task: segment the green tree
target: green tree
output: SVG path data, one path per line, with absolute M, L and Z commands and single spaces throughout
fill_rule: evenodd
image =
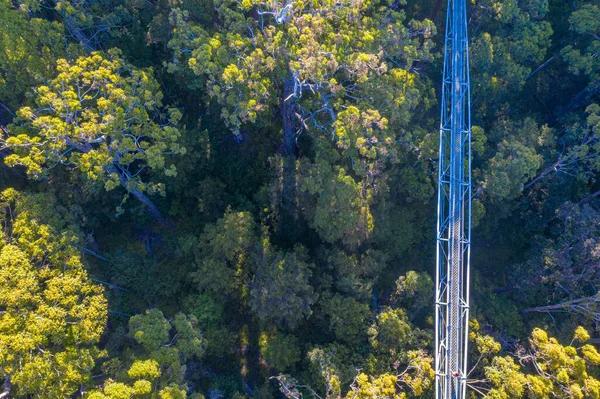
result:
M 370 93 L 378 90 L 374 82 L 367 83 L 369 77 L 387 73 L 398 86 L 380 90 L 391 90 L 389 99 L 397 101 L 394 105 L 388 104 L 388 111 L 398 117 L 408 110 L 395 108 L 406 101 L 416 101 L 419 94 L 409 90 L 414 84 L 414 76 L 401 68 L 387 68 L 384 60 L 402 61 L 408 65 L 419 57 L 427 58 L 431 42 L 419 43 L 416 36 L 425 35 L 427 40 L 435 28 L 429 23 L 411 22 L 409 27 L 403 26 L 404 15 L 385 6 L 381 8 L 370 2 L 339 5 L 332 3 L 315 4 L 302 1 L 284 4 L 250 0 L 239 4 L 226 0 L 217 2 L 217 13 L 220 32 L 213 35 L 186 19 L 187 13 L 176 9 L 171 17 L 178 27 L 170 44 L 177 56 L 190 53 L 187 64 L 198 74 L 208 75 L 208 91 L 224 105 L 222 116 L 237 134 L 243 121 L 254 122 L 258 114 L 272 107 L 282 107 L 285 153 L 293 153 L 295 131 L 288 126 L 296 117 L 292 112 L 299 103 L 308 106 L 307 110 L 338 113 L 328 101 L 336 96 L 343 98 L 360 93 L 360 88 Z M 360 147 L 353 135 L 340 132 L 339 136 L 344 139 L 340 146 Z M 336 74 L 349 79 L 346 85 L 337 83 Z M 338 123 L 343 130 L 355 128 L 346 121 Z M 363 150 L 376 151 L 376 142 Z M 379 20 L 386 23 L 386 30 L 378 25 Z M 385 40 L 394 40 L 393 45 Z
M 89 392 L 85 397 L 91 399 L 151 398 L 154 399 L 185 399 L 187 395 L 187 387 L 184 381 L 185 363 L 189 358 L 201 358 L 204 353 L 204 340 L 194 317 L 190 318 L 179 312 L 171 321 L 166 319 L 161 311 L 157 309 L 148 310 L 143 314 L 132 316 L 129 321 L 129 331 L 128 336 L 137 343 L 132 352 L 125 351 L 122 359 L 113 359 L 103 365 L 109 376 L 102 386 Z
M 524 189 L 527 182 L 534 178 L 542 163 L 543 157 L 540 153 L 552 138 L 551 131 L 548 127 L 539 127 L 533 119 L 528 118 L 521 123 L 515 123 L 511 121 L 502 121 L 495 126 L 490 135 L 494 139 L 499 139 L 496 153 L 488 160 L 488 167 L 484 170 L 482 186 L 493 199 L 515 199 L 519 197 Z
M 0 375 L 12 384 L 14 397 L 27 397 L 51 399 L 69 397 L 90 381 L 95 362 L 104 353 L 97 347 L 107 321 L 107 302 L 103 295 L 103 289 L 90 281 L 76 246 L 82 239 L 73 233 L 73 228 L 60 228 L 68 225 L 69 219 L 59 217 L 64 211 L 47 196 L 31 196 L 8 189 L 0 195 L 2 210 L 2 239 L 0 243 Z
M 280 372 L 289 372 L 300 359 L 300 350 L 297 338 L 293 336 L 280 333 L 276 333 L 275 336 L 262 332 L 260 339 L 260 348 L 261 354 L 268 365 Z
M 600 382 L 593 375 L 594 368 L 600 364 L 600 355 L 594 346 L 585 343 L 590 337 L 588 332 L 579 326 L 575 332 L 573 340 L 567 345 L 561 345 L 556 338 L 549 337 L 544 330 L 537 328 L 532 331 L 528 347 L 519 347 L 513 357 L 496 355 L 501 346 L 488 336 L 484 338 L 474 332 L 472 336 L 489 344 L 478 344 L 478 348 L 489 356 L 495 355 L 483 369 L 485 378 L 481 383 L 473 382 L 475 389 L 483 388 L 486 392 L 485 398 L 547 398 L 552 397 L 570 399 L 600 398 Z
M 45 82 L 55 75 L 55 65 L 56 59 L 65 56 L 65 49 L 63 41 L 63 26 L 57 22 L 51 22 L 38 18 L 32 18 L 24 10 L 15 8 L 10 0 L 1 0 L 0 5 L 0 18 L 3 22 L 0 31 L 0 99 L 9 109 L 16 110 L 25 100 L 25 95 L 32 86 L 36 86 Z
M 57 62 L 58 75 L 44 85 L 37 88 L 35 94 L 36 107 L 23 107 L 17 112 L 18 118 L 9 128 L 10 136 L 3 138 L 2 145 L 14 152 L 3 160 L 10 166 L 23 165 L 28 175 L 35 178 L 41 177 L 58 164 L 66 165 L 70 169 L 75 170 L 88 180 L 101 182 L 108 191 L 120 186 L 142 203 L 153 217 L 159 221 L 165 222 L 158 209 L 144 193 L 164 193 L 164 184 L 142 180 L 146 170 L 162 171 L 168 176 L 176 176 L 175 166 L 168 164 L 167 155 L 184 153 L 185 149 L 178 145 L 179 132 L 173 125 L 180 119 L 181 113 L 175 109 L 168 109 L 168 117 L 161 113 L 163 96 L 151 70 L 142 70 L 134 68 L 123 61 L 118 50 L 113 50 L 105 55 L 96 52 L 87 57 L 80 57 L 72 62 L 62 59 Z
M 193 274 L 200 290 L 214 293 L 215 297 L 226 300 L 234 293 L 243 294 L 248 277 L 253 250 L 257 245 L 258 236 L 256 230 L 256 224 L 251 214 L 244 212 L 233 212 L 228 210 L 225 215 L 214 224 L 206 226 L 200 240 L 196 257 L 198 265 L 198 271 Z
M 163 348 L 173 349 L 179 352 L 183 360 L 189 357 L 200 357 L 203 355 L 204 347 L 202 336 L 195 318 L 189 318 L 181 313 L 176 314 L 174 318 L 170 321 L 166 319 L 161 311 L 157 309 L 153 309 L 145 312 L 145 314 L 132 316 L 129 321 L 129 336 L 135 340 L 146 352 L 151 353 L 159 351 Z M 171 334 L 172 328 L 176 332 Z
M 276 111 L 283 136 L 280 185 L 281 211 L 280 228 L 284 235 L 291 230 L 294 216 L 296 183 L 295 170 L 296 141 L 300 132 L 308 131 L 325 143 L 333 139 L 335 149 L 342 154 L 334 159 L 327 155 L 324 160 L 344 164 L 323 173 L 324 187 L 331 195 L 318 195 L 327 202 L 319 204 L 324 216 L 330 210 L 346 215 L 348 211 L 362 215 L 336 227 L 344 231 L 333 236 L 327 231 L 325 219 L 317 215 L 315 225 L 328 242 L 339 239 L 352 230 L 357 221 L 366 220 L 363 230 L 371 232 L 369 204 L 374 187 L 373 181 L 386 160 L 394 160 L 397 149 L 394 128 L 406 127 L 412 110 L 419 105 L 421 97 L 415 72 L 411 68 L 416 61 L 430 60 L 431 37 L 436 28 L 429 21 L 405 23 L 405 14 L 389 4 L 366 1 L 347 3 L 299 1 L 272 2 L 248 0 L 241 3 L 230 0 L 215 1 L 218 31 L 213 33 L 190 21 L 187 12 L 175 8 L 170 19 L 176 27 L 169 45 L 173 49 L 176 61 L 169 66 L 176 71 L 185 61 L 195 74 L 206 77 L 208 94 L 222 106 L 221 117 L 237 136 L 245 123 L 260 123 L 264 126 L 272 123 L 271 113 Z
M 281 392 L 287 397 L 299 399 L 304 398 L 305 393 L 310 397 L 314 397 L 326 399 L 406 399 L 409 395 L 418 397 L 431 388 L 435 373 L 432 367 L 433 359 L 424 352 L 420 351 L 412 351 L 407 354 L 408 362 L 402 365 L 398 364 L 398 369 L 396 373 L 387 373 L 376 376 L 370 376 L 364 373 L 359 373 L 348 387 L 346 395 L 342 395 L 342 385 L 335 366 L 329 357 L 318 350 L 314 358 L 319 364 L 322 376 L 325 381 L 325 393 L 321 396 L 313 388 L 298 384 L 297 380 L 287 375 L 281 375 L 276 377 L 280 385 Z
M 568 65 L 570 72 L 576 75 L 582 75 L 586 76 L 588 81 L 592 82 L 569 103 L 569 108 L 572 109 L 581 104 L 586 97 L 588 98 L 599 90 L 600 66 L 598 62 L 597 55 L 600 50 L 600 27 L 597 16 L 600 11 L 600 4 L 592 4 L 598 2 L 583 2 L 579 8 L 570 15 L 569 20 L 570 30 L 576 34 L 576 39 L 575 43 L 565 46 L 561 51 L 561 55 Z
M 399 353 L 405 349 L 413 333 L 412 328 L 403 310 L 399 309 L 391 310 L 391 309 L 383 312 L 378 315 L 376 321 L 369 330 L 370 340 L 372 346 L 379 352 L 389 354 L 395 358 Z
M 329 327 L 337 340 L 350 345 L 358 345 L 361 341 L 366 339 L 366 321 L 370 313 L 368 305 L 349 297 L 344 297 L 338 294 L 336 294 L 324 304 L 325 311 L 329 318 Z
M 371 298 L 374 286 L 377 281 L 377 277 L 386 264 L 385 254 L 381 251 L 373 250 L 368 250 L 361 254 L 351 254 L 339 249 L 335 249 L 326 252 L 326 263 L 332 270 L 332 274 L 334 285 L 337 291 L 345 295 L 353 297 L 360 301 L 366 302 Z
M 525 189 L 533 186 L 548 176 L 557 175 L 563 177 L 574 177 L 578 182 L 586 184 L 592 181 L 600 168 L 600 105 L 593 103 L 586 108 L 586 118 L 574 118 L 574 122 L 567 126 L 563 136 L 555 140 L 556 149 L 549 152 L 546 157 L 545 168 L 538 172 L 537 176 L 525 185 Z M 593 194 L 589 199 L 598 194 Z M 542 137 L 548 136 L 542 133 Z
M 535 312 L 556 312 L 568 310 L 582 322 L 581 316 L 589 317 L 593 320 L 600 320 L 597 303 L 598 301 L 596 287 L 600 279 L 597 267 L 600 257 L 600 242 L 598 238 L 600 230 L 600 212 L 586 204 L 565 203 L 556 212 L 557 219 L 551 237 L 537 237 L 526 262 L 516 266 L 511 277 L 515 288 L 519 290 L 528 304 L 550 304 L 521 310 L 526 313 Z
M 407 364 L 411 362 L 411 356 L 423 350 L 431 345 L 432 338 L 430 332 L 416 328 L 411 323 L 403 309 L 396 309 L 386 308 L 379 314 L 368 329 L 369 341 L 372 350 L 372 354 L 368 359 L 368 366 L 366 369 L 371 374 L 375 374 L 388 373 L 398 369 L 398 364 Z
M 370 207 L 373 201 L 373 191 L 366 180 L 357 182 L 348 172 L 345 168 L 331 164 L 339 159 L 339 155 L 330 147 L 330 151 L 320 150 L 319 157 L 314 163 L 308 162 L 302 162 L 299 172 L 301 180 L 300 190 L 308 195 L 300 199 L 301 206 L 307 219 L 323 240 L 330 243 L 342 242 L 350 249 L 354 249 L 360 244 L 368 239 L 374 228 L 373 218 Z M 330 155 L 328 159 L 324 154 Z
M 70 0 L 51 0 L 47 2 L 40 0 L 12 0 L 15 6 L 31 14 L 43 14 L 42 10 L 53 13 L 52 20 L 58 16 L 64 26 L 64 36 L 75 40 L 88 54 L 100 48 L 108 39 L 121 37 L 135 31 L 135 25 L 140 24 L 137 20 L 139 11 L 143 8 L 143 2 L 134 0 L 128 1 L 111 0 L 100 2 L 82 2 Z
M 472 35 L 471 57 L 473 92 L 478 94 L 474 102 L 478 111 L 483 114 L 498 107 L 504 96 L 510 92 L 518 92 L 522 89 L 529 74 L 543 62 L 550 44 L 553 31 L 550 23 L 544 18 L 549 10 L 549 2 L 545 0 L 519 0 L 500 2 L 493 0 L 478 0 L 476 10 L 471 23 L 478 27 L 476 34 Z
M 396 299 L 400 304 L 404 305 L 403 308 L 417 311 L 424 307 L 431 305 L 430 300 L 433 290 L 434 284 L 429 274 L 422 272 L 409 271 L 404 275 L 400 276 L 396 281 Z
M 284 327 L 292 329 L 298 326 L 301 321 L 312 314 L 311 306 L 315 303 L 317 298 L 309 281 L 312 274 L 311 269 L 312 265 L 307 263 L 308 257 L 305 249 L 299 246 L 295 247 L 293 252 L 287 252 L 279 251 L 267 246 L 261 255 L 257 269 L 250 284 L 250 301 L 252 309 L 262 321 L 273 321 Z

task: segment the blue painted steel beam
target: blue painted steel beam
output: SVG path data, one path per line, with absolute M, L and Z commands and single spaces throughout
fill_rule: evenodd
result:
M 466 394 L 469 297 L 469 283 L 471 228 L 471 136 L 470 91 L 466 0 L 448 0 L 442 86 L 438 184 L 437 247 L 435 323 L 435 343 L 436 399 L 464 399 Z

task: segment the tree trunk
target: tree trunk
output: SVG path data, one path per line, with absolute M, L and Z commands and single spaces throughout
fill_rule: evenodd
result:
M 108 261 L 109 260 L 105 257 L 99 254 L 88 248 L 80 246 L 75 246 L 78 248 L 83 252 L 104 261 Z
M 10 398 L 10 394 L 12 387 L 11 380 L 10 376 L 6 376 L 4 384 L 4 388 L 2 392 L 1 394 L 0 392 L 0 399 L 6 399 Z
M 13 118 L 17 116 L 16 115 L 4 102 L 0 100 L 0 107 L 2 108 L 12 116 Z
M 89 39 L 75 24 L 72 17 L 67 16 L 63 15 L 63 21 L 66 28 L 77 41 L 82 44 L 87 52 L 90 53 L 96 50 L 91 43 Z M 58 5 L 58 0 L 52 0 L 55 7 Z
M 572 111 L 579 108 L 594 95 L 600 91 L 600 79 L 591 83 L 587 86 L 571 100 L 567 106 L 566 110 L 567 112 Z
M 283 239 L 293 239 L 294 235 L 295 215 L 295 209 L 296 171 L 296 125 L 295 114 L 294 82 L 293 77 L 290 73 L 283 83 L 283 97 L 281 103 L 283 141 L 282 152 L 282 180 L 280 218 L 280 232 Z
M 562 156 L 556 163 L 551 166 L 547 168 L 535 178 L 527 184 L 524 186 L 523 191 L 527 190 L 529 188 L 542 179 L 553 171 L 558 172 L 558 169 L 560 165 L 560 163 L 563 159 L 562 160 Z
M 590 303 L 599 301 L 598 295 L 593 295 L 595 296 L 586 297 L 573 300 L 553 305 L 542 306 L 523 309 L 519 313 L 543 312 L 547 312 L 559 310 L 566 310 L 564 309 L 572 310 L 575 305 Z
M 64 23 L 67 28 L 72 36 L 76 38 L 78 42 L 82 44 L 87 52 L 90 53 L 96 50 L 87 37 L 79 28 L 77 28 L 73 22 L 72 18 L 68 17 L 64 17 Z
M 149 214 L 160 224 L 165 227 L 173 227 L 173 223 L 167 219 L 162 216 L 160 212 L 156 206 L 145 194 L 138 190 L 131 190 L 130 193 L 143 204 Z M 122 186 L 126 187 L 122 181 L 121 183 Z
M 596 197 L 600 196 L 600 190 L 598 191 L 597 191 L 584 198 L 580 201 L 580 204 L 584 204 L 591 201 L 592 200 Z
M 295 107 L 294 86 L 295 86 L 293 77 L 291 73 L 283 83 L 283 98 L 281 104 L 282 119 L 283 139 L 283 150 L 282 152 L 284 156 L 295 156 L 296 143 L 295 118 L 294 111 Z
M 500 293 L 509 292 L 514 290 L 517 288 L 514 286 L 508 286 L 506 287 L 495 287 L 493 290 L 494 293 Z
M 555 55 L 546 61 L 532 72 L 526 77 L 526 80 L 530 79 L 532 77 L 539 72 L 544 69 L 558 57 L 558 54 L 555 54 Z
M 430 19 L 434 22 L 441 8 L 442 2 L 442 0 L 437 0 Z
M 109 173 L 116 173 L 119 177 L 120 183 L 126 190 L 143 204 L 147 212 L 160 224 L 166 227 L 173 227 L 172 222 L 162 216 L 157 206 L 142 192 L 138 190 L 131 190 L 128 186 L 128 182 L 126 177 L 121 173 L 118 170 L 115 166 L 111 166 L 108 170 Z

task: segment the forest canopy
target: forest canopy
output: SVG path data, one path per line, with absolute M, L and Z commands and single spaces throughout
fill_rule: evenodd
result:
M 438 153 L 446 2 L 442 0 L 0 0 L 0 395 L 0 399 L 249 399 L 302 398 L 337 399 L 401 399 L 434 397 L 434 292 Z M 600 181 L 600 0 L 473 0 L 468 2 L 472 115 L 473 212 L 468 397 L 600 399 Z

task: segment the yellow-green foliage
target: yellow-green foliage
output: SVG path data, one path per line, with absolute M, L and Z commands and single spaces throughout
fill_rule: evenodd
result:
M 10 0 L 1 0 L 0 5 L 0 54 L 0 99 L 14 109 L 20 106 L 26 92 L 33 86 L 43 83 L 55 73 L 54 65 L 56 58 L 65 56 L 65 49 L 62 24 L 56 21 L 49 21 L 33 17 L 23 9 L 15 8 Z
M 371 205 L 385 161 L 396 161 L 398 149 L 397 137 L 400 129 L 408 128 L 412 110 L 420 104 L 427 106 L 421 99 L 421 84 L 410 67 L 417 58 L 423 61 L 431 60 L 432 37 L 436 27 L 429 21 L 405 23 L 405 14 L 386 4 L 364 0 L 345 2 L 296 0 L 283 5 L 278 2 L 217 0 L 215 16 L 221 24 L 218 32 L 212 32 L 190 21 L 187 10 L 175 9 L 169 17 L 175 27 L 169 44 L 178 62 L 169 63 L 170 70 L 175 71 L 186 65 L 197 75 L 206 78 L 208 94 L 221 105 L 221 117 L 236 135 L 244 123 L 254 123 L 261 118 L 262 123 L 271 124 L 273 111 L 284 107 L 294 110 L 291 121 L 277 120 L 276 125 L 295 131 L 307 131 L 319 140 L 317 147 L 332 147 L 342 155 L 335 159 L 319 151 L 316 157 L 330 163 L 343 163 L 330 172 L 324 169 L 316 182 L 307 182 L 319 189 L 302 188 L 317 199 L 318 205 L 302 206 L 317 211 L 308 213 L 314 227 L 327 242 L 342 241 L 349 246 L 356 246 L 368 238 L 374 227 Z M 311 180 L 313 175 L 299 175 L 304 180 Z M 259 19 L 254 14 L 257 9 L 264 13 Z
M 115 369 L 109 374 L 116 375 L 115 379 L 111 378 L 107 379 L 102 386 L 90 391 L 84 398 L 91 399 L 185 399 L 187 395 L 184 381 L 185 365 L 181 363 L 189 358 L 202 356 L 204 352 L 204 342 L 195 320 L 180 313 L 175 316 L 172 322 L 166 319 L 161 311 L 157 309 L 147 310 L 144 314 L 132 316 L 129 321 L 129 337 L 140 345 L 135 348 L 135 355 L 126 357 L 124 363 L 129 367 L 123 367 L 121 361 L 114 359 L 106 363 L 106 369 Z
M 17 111 L 18 118 L 9 128 L 10 136 L 4 139 L 4 143 L 13 153 L 4 159 L 8 166 L 23 165 L 29 176 L 37 178 L 58 164 L 65 164 L 80 172 L 85 178 L 102 182 L 108 191 L 122 184 L 128 191 L 164 192 L 162 184 L 143 182 L 138 173 L 147 168 L 162 171 L 168 176 L 173 176 L 177 173 L 173 165 L 168 164 L 166 154 L 184 153 L 185 149 L 178 144 L 179 131 L 171 125 L 177 123 L 181 116 L 178 110 L 169 110 L 169 123 L 161 124 L 154 121 L 161 107 L 162 94 L 151 70 L 137 69 L 121 60 L 119 50 L 112 50 L 105 54 L 96 52 L 72 61 L 61 59 L 57 61 L 57 75 L 35 90 L 35 107 L 25 106 Z
M 570 345 L 561 345 L 556 338 L 549 337 L 545 330 L 537 328 L 532 331 L 528 349 L 516 353 L 518 364 L 512 356 L 492 356 L 499 351 L 500 345 L 490 337 L 479 334 L 478 324 L 471 323 L 473 331 L 470 338 L 475 339 L 478 350 L 483 356 L 488 358 L 491 363 L 483 368 L 485 376 L 491 385 L 491 389 L 485 397 L 494 398 L 547 398 L 551 397 L 569 399 L 600 398 L 600 382 L 594 376 L 593 367 L 600 364 L 600 355 L 594 346 L 583 343 L 589 339 L 589 333 L 582 327 L 578 327 L 575 332 L 574 337 Z
M 260 352 L 267 364 L 280 372 L 289 372 L 300 359 L 300 349 L 298 344 L 298 340 L 294 336 L 281 333 L 276 333 L 275 335 L 262 332 L 259 340 Z
M 398 352 L 404 350 L 407 346 L 410 337 L 413 333 L 412 328 L 407 319 L 405 312 L 401 309 L 387 309 L 378 315 L 376 321 L 369 329 L 370 342 L 377 352 L 384 354 L 389 355 L 393 358 L 400 356 Z
M 433 359 L 422 351 L 410 351 L 407 353 L 408 365 L 398 374 L 387 373 L 374 377 L 361 373 L 356 377 L 345 398 L 348 399 L 370 399 L 374 398 L 389 399 L 404 399 L 408 397 L 406 387 L 410 389 L 407 391 L 414 396 L 421 396 L 423 393 L 431 388 L 434 378 L 435 373 L 432 366 Z
M 84 268 L 78 251 L 74 246 L 80 239 L 67 228 L 60 230 L 68 220 L 58 218 L 61 211 L 56 205 L 52 214 L 52 200 L 43 196 L 25 196 L 11 189 L 0 194 L 0 203 L 3 209 L 2 224 L 3 228 L 0 246 L 0 340 L 0 373 L 3 377 L 10 376 L 17 395 L 43 399 L 62 399 L 70 396 L 83 384 L 89 382 L 96 359 L 104 353 L 96 347 L 104 330 L 107 316 L 107 302 L 103 295 L 103 289 L 90 281 Z
M 373 398 L 392 399 L 402 399 L 406 398 L 406 393 L 396 393 L 396 384 L 398 380 L 397 376 L 389 374 L 387 374 L 374 378 L 361 373 L 357 377 L 352 391 L 348 394 L 347 399 L 369 399 Z

